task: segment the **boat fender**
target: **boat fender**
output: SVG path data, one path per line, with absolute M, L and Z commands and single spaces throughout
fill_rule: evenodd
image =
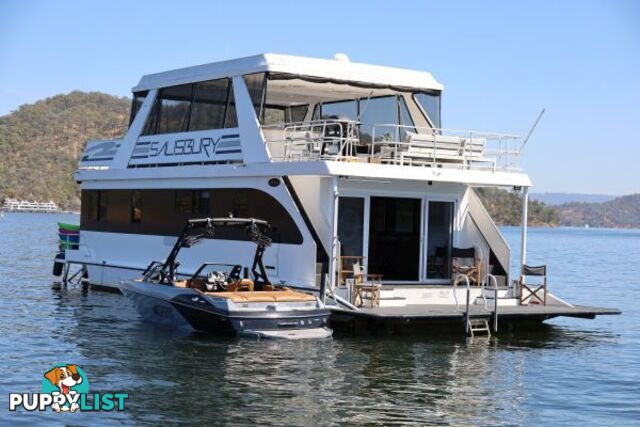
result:
M 61 276 L 63 272 L 64 262 L 65 258 L 65 254 L 64 252 L 60 252 L 55 256 L 53 265 L 52 274 L 55 276 Z

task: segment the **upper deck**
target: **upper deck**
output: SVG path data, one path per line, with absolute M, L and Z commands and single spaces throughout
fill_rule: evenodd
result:
M 521 141 L 517 135 L 444 129 L 442 125 L 440 100 L 443 88 L 429 73 L 348 62 L 344 59 L 329 60 L 266 54 L 145 76 L 134 89 L 130 128 L 124 140 L 89 142 L 80 163 L 80 179 L 134 178 L 150 174 L 139 169 L 153 167 L 178 167 L 189 175 L 204 165 L 208 175 L 243 174 L 267 175 L 282 174 L 334 175 L 459 182 L 482 185 L 527 186 L 531 183 L 519 166 Z M 234 166 L 247 166 L 241 170 Z

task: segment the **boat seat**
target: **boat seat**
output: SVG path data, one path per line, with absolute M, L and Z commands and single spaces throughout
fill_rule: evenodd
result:
M 297 292 L 292 290 L 283 290 L 281 291 L 256 291 L 252 292 L 248 291 L 234 292 L 205 292 L 204 295 L 220 298 L 229 299 L 234 302 L 286 302 L 309 301 L 314 301 L 317 299 L 312 295 L 306 294 L 301 292 Z

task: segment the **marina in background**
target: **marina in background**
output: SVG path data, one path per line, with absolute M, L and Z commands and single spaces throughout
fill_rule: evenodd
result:
M 23 212 L 46 213 L 58 213 L 62 212 L 58 208 L 57 204 L 52 201 L 45 202 L 41 202 L 22 200 L 7 198 L 4 201 L 0 209 L 7 212 Z

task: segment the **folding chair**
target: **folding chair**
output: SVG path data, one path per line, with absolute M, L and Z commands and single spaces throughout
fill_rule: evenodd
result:
M 547 270 L 546 265 L 534 266 L 523 265 L 520 281 L 520 304 L 530 303 L 531 304 L 541 304 L 546 305 L 547 295 Z M 532 284 L 526 284 L 526 276 L 542 277 L 542 283 Z M 525 291 L 529 293 L 525 296 Z M 540 295 L 542 292 L 542 298 Z
M 472 247 L 468 248 L 458 248 L 454 247 L 451 249 L 452 271 L 453 275 L 452 279 L 455 281 L 458 275 L 462 275 L 468 278 L 470 283 L 479 286 L 481 283 L 480 276 L 481 278 L 481 259 L 476 256 L 475 248 Z M 464 260 L 469 260 L 467 265 L 463 264 Z

